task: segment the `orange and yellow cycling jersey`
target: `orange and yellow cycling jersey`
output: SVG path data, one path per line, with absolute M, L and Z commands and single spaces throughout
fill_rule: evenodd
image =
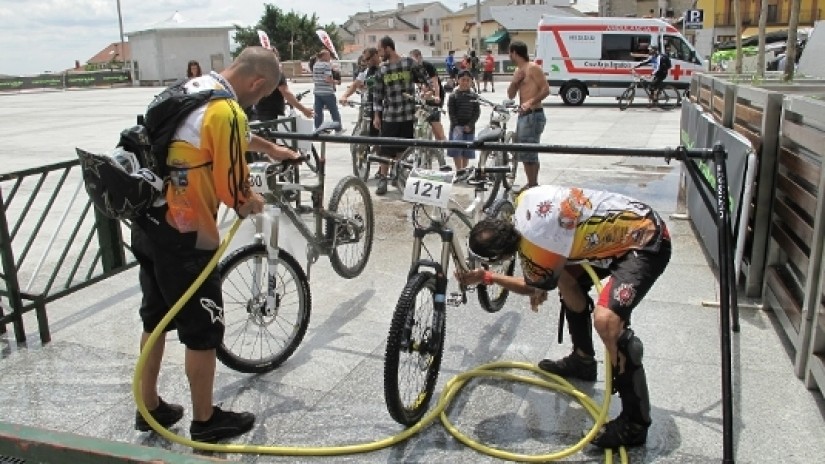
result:
M 220 201 L 235 210 L 251 196 L 248 181 L 248 169 L 244 157 L 250 138 L 247 117 L 235 99 L 216 99 L 195 110 L 177 129 L 170 147 L 167 162 L 171 169 L 166 198 L 169 209 L 166 221 L 181 233 L 197 233 L 195 247 L 199 249 L 212 250 L 217 248 L 220 241 L 216 223 L 216 217 Z M 234 96 L 234 90 L 219 74 L 212 74 L 192 79 L 186 83 L 187 91 L 192 92 L 214 88 L 227 90 Z
M 600 260 L 620 257 L 630 250 L 645 248 L 660 232 L 658 217 L 649 206 L 631 198 L 615 193 L 578 188 L 545 185 L 529 189 L 520 195 L 517 201 L 515 217 L 515 226 L 522 236 L 519 252 L 529 262 L 545 269 L 556 269 L 569 260 Z

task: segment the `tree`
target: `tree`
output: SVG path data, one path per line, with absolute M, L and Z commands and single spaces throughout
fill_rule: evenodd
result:
M 735 70 L 736 75 L 742 74 L 743 67 L 742 46 L 742 22 L 741 11 L 742 9 L 739 1 L 733 1 L 733 10 L 735 22 L 735 41 L 736 47 Z
M 766 39 L 765 35 L 766 31 L 767 18 L 768 0 L 761 0 L 760 13 L 758 27 L 758 32 L 759 36 L 758 41 L 757 70 L 757 76 L 760 78 L 764 78 L 766 65 L 765 51 Z
M 799 18 L 801 6 L 801 0 L 792 0 L 789 21 L 786 48 L 786 53 L 784 75 L 783 77 L 785 81 L 789 81 L 793 80 L 795 69 L 797 50 L 797 29 L 799 25 Z
M 329 35 L 335 46 L 336 50 L 342 50 L 342 43 L 336 32 L 336 25 L 332 23 L 325 26 L 320 26 L 318 17 L 314 14 L 309 17 L 305 14 L 300 15 L 292 11 L 285 13 L 279 8 L 271 4 L 264 4 L 264 13 L 259 22 L 254 26 L 244 28 L 235 25 L 235 34 L 234 38 L 239 47 L 232 52 L 233 57 L 238 55 L 242 49 L 248 46 L 260 45 L 258 30 L 266 32 L 273 47 L 277 48 L 283 60 L 307 60 L 323 46 L 315 31 L 323 28 Z

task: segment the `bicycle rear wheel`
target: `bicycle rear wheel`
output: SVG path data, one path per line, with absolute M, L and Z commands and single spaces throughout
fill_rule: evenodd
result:
M 396 184 L 399 189 L 403 191 L 406 185 L 407 180 L 411 171 L 411 168 L 404 166 L 400 164 L 396 164 L 395 168 L 396 176 Z M 420 149 L 416 147 L 410 147 L 398 158 L 401 160 L 414 166 L 421 155 L 416 151 Z
M 307 155 L 304 165 L 308 168 L 314 173 L 317 173 L 319 164 L 319 160 L 320 158 L 318 152 L 313 144 L 310 151 Z
M 659 107 L 666 110 L 670 110 L 674 108 L 681 102 L 681 98 L 678 91 L 673 85 L 666 85 L 662 87 L 659 93 L 657 102 Z
M 518 160 L 515 153 L 507 151 L 503 151 L 502 154 L 502 165 L 511 165 L 511 171 L 502 177 L 502 186 L 505 192 L 505 195 L 511 191 L 515 183 L 517 175 Z M 515 143 L 515 134 L 512 132 L 507 132 L 504 139 L 504 144 L 510 144 Z
M 628 108 L 632 103 L 635 96 L 635 88 L 631 87 L 624 91 L 618 100 L 618 105 L 620 110 L 624 110 Z
M 349 279 L 356 277 L 363 271 L 370 257 L 374 234 L 374 216 L 372 200 L 367 187 L 362 180 L 348 175 L 339 182 L 334 189 L 327 209 L 330 214 L 343 216 L 339 221 L 332 217 L 327 217 L 326 228 L 326 237 L 332 240 L 332 246 L 330 254 L 330 262 L 334 271 L 341 277 Z
M 483 206 L 485 210 L 490 208 L 495 202 L 500 189 L 506 184 L 506 178 L 507 173 L 497 173 L 495 174 L 486 174 L 490 184 L 487 190 L 487 197 Z M 492 152 L 483 153 L 482 158 L 484 162 L 482 167 L 488 167 L 503 166 L 507 164 L 507 156 L 506 152 L 500 151 L 490 151 Z
M 500 311 L 503 307 L 509 295 L 509 290 L 498 285 L 487 285 L 479 284 L 477 288 L 478 299 L 481 306 L 485 311 L 492 313 Z M 488 211 L 487 217 L 511 221 L 515 211 L 514 205 L 508 199 L 498 199 Z M 515 256 L 510 259 L 494 265 L 484 265 L 483 267 L 496 273 L 512 276 L 514 274 L 516 261 Z
M 225 332 L 222 344 L 216 348 L 217 358 L 227 367 L 243 373 L 265 373 L 274 370 L 292 355 L 301 342 L 309 325 L 311 309 L 311 298 L 308 279 L 294 258 L 283 250 L 279 250 L 277 273 L 271 276 L 268 267 L 268 251 L 262 243 L 239 248 L 220 262 L 218 268 L 223 296 Z M 267 307 L 268 289 L 271 285 L 274 293 L 274 308 Z
M 410 278 L 404 288 L 395 308 L 387 341 L 384 368 L 384 382 L 385 400 L 389 414 L 397 422 L 406 426 L 411 426 L 418 422 L 425 414 L 435 388 L 442 358 L 446 325 L 443 304 L 439 310 L 434 303 L 436 279 L 431 272 L 416 273 Z
M 370 146 L 365 144 L 351 144 L 350 148 L 353 166 L 353 174 L 365 182 L 369 179 L 370 164 L 368 157 Z M 369 135 L 368 127 L 370 123 L 369 121 L 361 119 L 356 125 L 352 132 L 352 136 L 365 136 Z

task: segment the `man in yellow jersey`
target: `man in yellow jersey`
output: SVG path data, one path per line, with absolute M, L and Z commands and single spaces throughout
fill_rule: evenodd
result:
M 139 278 L 143 295 L 140 311 L 143 327 L 141 348 L 160 321 L 202 271 L 220 244 L 216 220 L 219 204 L 223 203 L 232 208 L 242 217 L 261 212 L 264 204 L 263 198 L 250 190 L 244 154 L 247 150 L 266 153 L 275 159 L 295 159 L 299 154 L 250 133 L 244 109 L 275 90 L 280 78 L 279 63 L 274 53 L 261 47 L 249 47 L 244 50 L 226 70 L 191 79 L 186 84 L 187 93 L 208 89 L 226 90 L 233 98 L 215 99 L 192 112 L 176 130 L 167 160 L 172 172 L 165 192 L 166 206 L 156 209 L 155 220 L 136 224 L 132 229 L 133 252 L 140 266 Z M 192 407 L 191 438 L 198 441 L 213 442 L 246 433 L 254 426 L 254 414 L 225 411 L 213 405 L 213 391 L 216 363 L 216 348 L 222 341 L 224 330 L 223 305 L 219 274 L 213 269 L 206 280 L 175 317 L 167 330 L 177 329 L 179 339 L 185 346 L 185 371 L 189 382 Z M 169 428 L 183 417 L 183 406 L 164 402 L 157 393 L 157 382 L 165 344 L 161 337 L 149 354 L 141 379 L 140 391 L 147 408 L 161 425 Z M 137 413 L 135 428 L 142 431 L 150 430 L 148 423 Z
M 547 292 L 558 287 L 574 348 L 573 353 L 560 360 L 543 360 L 538 364 L 541 369 L 563 377 L 595 381 L 597 365 L 593 348 L 591 322 L 605 344 L 613 366 L 613 387 L 621 396 L 622 410 L 619 416 L 605 425 L 592 443 L 604 449 L 645 444 L 651 420 L 648 390 L 642 359 L 643 345 L 630 326 L 631 313 L 666 268 L 671 254 L 671 242 L 667 227 L 657 212 L 642 202 L 616 193 L 578 188 L 545 185 L 532 188 L 519 195 L 513 222 L 489 218 L 480 222 L 470 231 L 470 252 L 481 260 L 492 263 L 519 254 L 524 276 L 509 276 L 479 269 L 456 276 L 464 284 L 496 284 L 514 292 L 530 296 L 533 311 L 547 298 Z M 602 262 L 609 277 L 594 307 L 587 294 L 590 285 L 582 285 L 580 261 Z

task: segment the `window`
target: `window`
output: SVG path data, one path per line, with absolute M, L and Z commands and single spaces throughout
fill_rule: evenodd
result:
M 414 34 L 409 34 L 408 36 L 408 40 L 413 42 L 417 40 L 417 36 Z
M 662 51 L 668 54 L 673 59 L 701 64 L 689 46 L 681 37 L 673 36 L 664 36 L 664 46 Z
M 436 41 L 440 41 L 441 39 L 440 34 L 436 34 L 435 39 Z
M 376 35 L 369 35 L 367 41 L 368 39 L 368 43 L 375 43 L 376 41 Z
M 603 34 L 602 53 L 601 59 L 610 60 L 642 60 L 648 56 L 648 48 L 651 42 L 651 35 L 615 34 Z

